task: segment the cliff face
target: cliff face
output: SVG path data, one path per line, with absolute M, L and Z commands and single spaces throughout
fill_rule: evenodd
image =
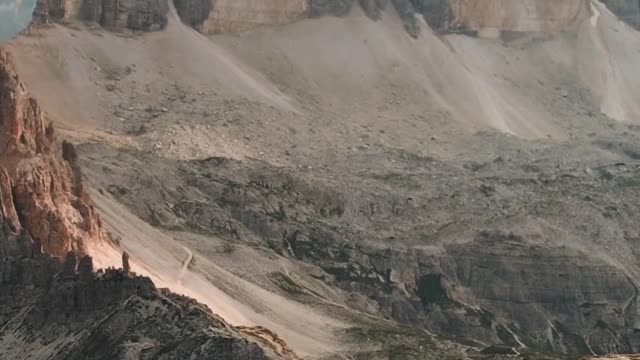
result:
M 232 31 L 242 31 L 265 25 L 277 25 L 286 24 L 304 18 L 308 12 L 307 0 L 254 0 L 244 1 L 224 0 L 212 2 L 208 0 L 176 0 L 174 2 L 181 18 L 185 22 L 206 33 L 212 33 Z
M 350 13 L 355 6 L 360 6 L 367 16 L 374 20 L 379 20 L 390 3 L 403 20 L 407 30 L 414 37 L 422 31 L 415 17 L 421 16 L 435 30 L 440 32 L 459 31 L 486 31 L 551 32 L 567 30 L 590 14 L 590 0 L 569 0 L 565 1 L 539 0 L 348 0 L 217 0 L 173 0 L 179 16 L 183 22 L 204 33 L 212 33 L 244 31 L 262 26 L 287 24 L 304 18 L 330 15 L 344 16 Z M 34 23 L 39 24 L 55 22 L 62 23 L 75 19 L 98 24 L 110 30 L 155 31 L 166 27 L 168 7 L 166 0 L 147 0 L 143 1 L 117 0 L 39 0 L 33 14 Z M 636 27 L 640 25 L 640 8 L 638 3 L 632 0 L 604 0 L 605 4 L 623 20 Z
M 143 1 L 127 0 L 38 0 L 34 10 L 32 24 L 39 25 L 54 23 L 65 23 L 77 19 L 85 22 L 98 24 L 107 29 L 115 31 L 155 31 L 164 28 L 167 23 L 168 6 L 166 0 L 147 0 Z
M 602 0 L 603 3 L 615 14 L 622 20 L 636 28 L 640 28 L 640 2 L 633 0 Z
M 12 60 L 7 52 L 0 48 L 0 219 L 13 233 L 18 234 L 24 231 L 36 244 L 40 244 L 45 252 L 57 257 L 61 257 L 71 250 L 84 254 L 84 241 L 100 241 L 103 236 L 100 219 L 82 185 L 82 179 L 73 145 L 67 143 L 61 144 L 57 139 L 53 127 L 46 120 L 36 100 L 31 97 L 15 72 Z M 3 243 L 2 253 L 11 253 L 11 244 Z
M 588 0 L 567 0 L 563 1 L 545 0 L 488 0 L 450 0 L 449 3 L 451 8 L 452 18 L 451 22 L 474 30 L 491 29 L 506 31 L 529 32 L 550 32 L 566 30 L 588 14 Z
M 250 0 L 232 1 L 188 0 L 175 0 L 176 7 L 181 18 L 186 23 L 205 33 L 212 33 L 230 31 L 244 31 L 258 26 L 287 24 L 305 17 L 315 17 L 328 15 L 341 16 L 349 14 L 357 3 L 371 19 L 378 20 L 390 3 L 404 21 L 408 32 L 414 36 L 418 35 L 421 30 L 415 17 L 420 16 L 434 29 L 441 32 L 464 30 L 480 31 L 485 29 L 502 31 L 537 32 L 563 31 L 568 29 L 589 13 L 589 0 L 570 0 L 561 2 L 549 0 L 536 1 L 532 0 L 492 0 L 488 1 L 474 0 L 285 0 L 254 1 Z
M 4 358 L 21 359 L 123 359 L 159 358 L 166 359 L 243 359 L 252 360 L 285 359 L 289 357 L 277 354 L 267 347 L 262 348 L 248 335 L 233 328 L 205 307 L 188 298 L 157 289 L 149 279 L 129 273 L 126 269 L 108 269 L 94 272 L 91 257 L 85 256 L 79 260 L 70 252 L 63 263 L 44 254 L 28 252 L 15 256 L 3 257 L 0 261 L 0 323 L 0 350 Z M 11 241 L 11 234 L 1 231 L 0 242 Z

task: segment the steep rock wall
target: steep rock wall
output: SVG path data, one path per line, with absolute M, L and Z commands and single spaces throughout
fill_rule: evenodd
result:
M 374 20 L 378 20 L 391 2 L 397 14 L 403 19 L 407 31 L 413 36 L 417 36 L 421 30 L 416 18 L 422 16 L 432 29 L 442 32 L 466 30 L 478 31 L 554 32 L 568 30 L 589 15 L 589 0 L 569 0 L 565 1 L 541 0 L 393 0 L 271 0 L 264 1 L 246 0 L 235 1 L 175 0 L 175 5 L 182 20 L 202 32 L 207 33 L 242 31 L 265 25 L 280 25 L 289 23 L 308 17 L 316 17 L 328 15 L 341 16 L 348 15 L 357 4 L 362 8 L 367 16 Z M 618 6 L 628 11 L 626 3 Z
M 90 23 L 94 23 L 113 31 L 155 31 L 163 29 L 167 23 L 168 3 L 164 0 L 146 0 L 142 1 L 128 0 L 38 0 L 33 13 L 32 25 L 41 25 L 55 23 L 65 23 L 77 19 Z
M 36 245 L 42 246 L 44 251 L 58 257 L 63 257 L 69 250 L 84 253 L 84 241 L 99 241 L 104 237 L 100 219 L 82 185 L 82 179 L 73 145 L 66 143 L 61 145 L 51 124 L 47 122 L 36 100 L 32 98 L 16 74 L 11 56 L 4 50 L 0 49 L 0 220 L 15 234 L 25 231 Z M 2 244 L 1 253 L 11 253 L 16 244 L 7 242 Z
M 585 18 L 588 13 L 588 0 L 565 0 L 561 1 L 551 0 L 449 0 L 452 13 L 452 23 L 457 24 L 476 30 L 481 30 L 486 28 L 507 31 L 530 32 L 553 32 L 566 30 L 572 27 L 578 21 Z
M 241 1 L 233 0 L 221 0 L 213 2 L 209 15 L 200 28 L 201 32 L 212 33 L 234 31 L 244 31 L 257 27 L 267 25 L 281 25 L 305 18 L 309 12 L 307 0 L 245 0 Z M 176 3 L 180 2 L 186 0 L 177 0 Z

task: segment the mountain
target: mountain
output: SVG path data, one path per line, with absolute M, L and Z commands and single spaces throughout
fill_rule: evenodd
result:
M 32 319 L 44 309 L 69 311 L 63 301 L 45 305 L 48 298 L 67 298 L 71 287 L 77 299 L 104 299 L 105 303 L 70 317 L 84 340 L 76 343 L 69 330 L 48 344 L 74 343 L 77 356 L 129 358 L 203 358 L 291 357 L 326 359 L 557 359 L 640 352 L 638 194 L 640 50 L 639 3 L 629 0 L 358 0 L 173 0 L 39 0 L 30 27 L 3 46 L 15 59 L 16 72 L 44 110 L 11 110 L 13 118 L 32 113 L 55 124 L 65 142 L 63 149 L 47 137 L 48 130 L 32 131 L 55 155 L 44 155 L 49 168 L 28 171 L 57 179 L 50 185 L 0 186 L 5 198 L 13 198 L 14 208 L 37 208 L 26 217 L 8 209 L 2 216 L 26 231 L 33 243 L 62 244 L 44 249 L 54 284 L 25 309 L 18 306 L 0 336 L 0 345 L 44 360 L 48 356 L 15 340 L 26 320 L 38 339 L 50 333 L 50 322 Z M 71 250 L 95 268 L 124 267 L 86 277 L 77 271 L 65 281 L 63 260 Z M 108 315 L 113 310 L 118 320 L 99 329 L 120 352 L 107 354 L 86 324 Z M 42 156 L 28 136 L 24 145 L 14 125 L 2 128 L 22 157 Z M 15 172 L 21 167 L 8 158 L 0 161 L 11 184 L 31 178 Z M 41 230 L 41 209 L 57 220 L 62 238 Z M 10 188 L 44 189 L 24 206 Z M 235 353 L 216 350 L 219 338 L 231 339 Z M 0 88 L 1 99 L 13 99 L 14 90 Z M 99 291 L 121 283 L 112 298 Z M 123 251 L 128 255 L 129 271 L 122 264 Z M 162 347 L 170 337 L 178 343 Z
M 248 359 L 277 359 L 291 358 L 281 349 L 262 348 L 259 344 L 262 338 L 234 328 L 193 300 L 156 288 L 149 278 L 139 276 L 129 271 L 128 254 L 123 254 L 121 268 L 94 269 L 92 257 L 87 254 L 85 243 L 90 242 L 97 244 L 109 241 L 109 235 L 103 230 L 101 221 L 88 194 L 84 190 L 76 151 L 72 144 L 58 141 L 52 125 L 46 121 L 36 100 L 31 97 L 15 72 L 13 60 L 6 51 L 0 49 L 0 109 L 2 153 L 2 166 L 0 170 L 0 218 L 2 225 L 0 236 L 0 286 L 2 290 L 0 320 L 0 347 L 3 358 L 74 359 L 112 359 L 149 358 L 182 359 L 193 357 L 203 359 L 237 358 Z

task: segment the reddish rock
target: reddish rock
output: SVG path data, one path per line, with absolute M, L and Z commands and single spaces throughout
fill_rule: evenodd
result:
M 84 241 L 100 241 L 104 235 L 100 220 L 88 195 L 84 189 L 74 147 L 69 143 L 60 144 L 52 126 L 45 118 L 36 100 L 30 96 L 25 86 L 19 80 L 11 57 L 4 49 L 0 49 L 0 221 L 8 224 L 12 231 L 17 233 L 23 230 L 30 235 L 34 242 L 41 245 L 43 251 L 57 257 L 62 258 L 71 250 L 80 255 L 85 255 Z

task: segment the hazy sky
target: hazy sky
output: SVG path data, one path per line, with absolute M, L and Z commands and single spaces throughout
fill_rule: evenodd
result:
M 35 0 L 0 0 L 0 41 L 10 38 L 25 27 L 29 20 L 30 20 Z

